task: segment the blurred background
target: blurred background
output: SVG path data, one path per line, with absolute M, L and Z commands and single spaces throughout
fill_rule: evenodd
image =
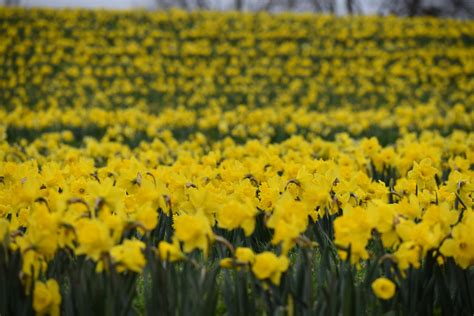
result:
M 137 8 L 152 9 L 162 9 L 179 8 L 187 10 L 194 10 L 199 9 L 214 10 L 261 11 L 280 12 L 285 11 L 329 13 L 339 15 L 362 14 L 413 16 L 427 15 L 431 16 L 470 19 L 474 18 L 474 0 L 0 0 L 0 5 L 32 7 L 77 8 L 92 8 L 125 9 Z

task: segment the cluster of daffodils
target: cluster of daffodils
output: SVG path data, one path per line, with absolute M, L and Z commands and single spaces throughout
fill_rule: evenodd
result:
M 289 267 L 288 256 L 295 247 L 306 240 L 305 231 L 324 217 L 334 217 L 335 242 L 342 260 L 349 258 L 352 264 L 359 265 L 370 256 L 369 242 L 379 238 L 390 259 L 397 263 L 399 269 L 417 268 L 425 256 L 436 256 L 441 264 L 450 257 L 464 270 L 474 263 L 474 248 L 471 233 L 474 228 L 473 191 L 474 134 L 458 131 L 446 137 L 429 131 L 418 137 L 408 133 L 393 145 L 382 147 L 375 138 L 355 140 L 344 134 L 338 134 L 336 141 L 310 140 L 295 136 L 283 142 L 266 144 L 260 141 L 252 140 L 240 145 L 228 138 L 222 141 L 208 142 L 202 134 L 170 148 L 163 159 L 173 163 L 163 165 L 157 160 L 141 160 L 148 149 L 155 148 L 155 140 L 150 143 L 144 142 L 124 155 L 121 151 L 111 152 L 97 140 L 97 149 L 106 160 L 102 167 L 86 148 L 75 148 L 60 140 L 42 156 L 35 141 L 19 147 L 24 155 L 39 155 L 38 159 L 24 159 L 14 154 L 19 145 L 3 142 L 5 156 L 0 165 L 0 182 L 1 239 L 10 249 L 20 251 L 23 257 L 21 278 L 27 284 L 47 271 L 48 264 L 60 250 L 71 251 L 76 256 L 84 256 L 97 263 L 97 272 L 114 265 L 119 272 L 127 270 L 140 273 L 145 265 L 144 249 L 150 232 L 156 230 L 160 216 L 172 217 L 174 233 L 170 241 L 161 241 L 154 245 L 161 260 L 178 261 L 197 250 L 207 257 L 214 244 L 222 240 L 216 230 L 239 231 L 248 238 L 255 233 L 257 216 L 261 215 L 272 236 L 269 244 L 275 252 L 254 253 L 249 248 L 237 248 L 232 258 L 224 259 L 222 265 L 226 267 L 248 265 L 256 277 L 278 284 L 281 274 Z M 129 231 L 134 231 L 133 238 L 126 238 Z
M 113 289 L 127 288 L 128 277 L 144 276 L 145 287 L 180 270 L 185 276 L 187 264 L 200 271 L 198 285 L 206 284 L 207 267 L 215 264 L 228 279 L 233 274 L 251 276 L 252 294 L 264 293 L 270 313 L 283 306 L 297 309 L 313 305 L 307 298 L 294 297 L 314 275 L 321 277 L 345 274 L 335 269 L 369 270 L 375 264 L 385 267 L 367 284 L 378 299 L 406 302 L 412 293 L 397 295 L 412 275 L 430 265 L 422 276 L 441 275 L 447 293 L 457 286 L 447 285 L 459 271 L 466 280 L 474 265 L 474 64 L 472 63 L 474 23 L 451 20 L 357 17 L 349 20 L 312 15 L 185 13 L 178 10 L 162 13 L 0 9 L 0 61 L 6 71 L 0 77 L 0 272 L 4 275 L 14 272 L 13 279 L 0 277 L 0 292 L 17 279 L 36 313 L 57 315 L 87 301 L 81 296 L 95 286 L 87 284 L 86 267 L 92 267 L 97 278 L 97 294 L 109 276 L 123 277 L 123 287 L 114 283 Z M 304 271 L 313 275 L 291 280 L 310 260 L 320 260 L 321 273 L 310 267 Z M 355 278 L 343 282 L 346 287 L 339 292 L 349 293 L 348 281 L 354 288 L 361 288 Z M 70 277 L 76 272 L 82 277 L 77 284 Z M 462 296 L 455 304 L 469 306 Z M 324 315 L 326 306 L 311 311 Z M 80 297 L 82 303 L 71 303 L 71 297 Z M 331 281 L 317 283 L 321 288 Z
M 470 104 L 474 101 L 472 75 L 474 71 L 472 63 L 474 22 L 427 18 L 403 19 L 392 17 L 358 17 L 346 19 L 308 14 L 272 15 L 265 13 L 186 12 L 175 10 L 164 12 L 98 12 L 82 10 L 53 10 L 0 8 L 0 63 L 3 67 L 0 83 L 0 102 L 11 109 L 21 105 L 33 105 L 37 108 L 64 107 L 88 107 L 109 108 L 137 105 L 156 109 L 170 106 L 190 108 L 232 108 L 238 105 L 271 109 L 296 105 L 300 109 L 308 108 L 324 110 L 333 106 L 365 108 L 411 106 L 432 99 L 440 105 Z
M 248 139 L 260 139 L 266 143 L 285 140 L 294 135 L 301 135 L 308 139 L 322 138 L 333 139 L 337 133 L 344 132 L 357 137 L 376 135 L 382 143 L 392 143 L 402 134 L 431 130 L 439 131 L 444 134 L 451 134 L 455 129 L 468 130 L 474 125 L 474 112 L 470 107 L 458 104 L 453 107 L 445 107 L 433 102 L 412 107 L 399 106 L 394 111 L 383 108 L 360 111 L 349 107 L 320 111 L 298 108 L 294 106 L 279 108 L 261 108 L 251 109 L 243 105 L 231 110 L 170 108 L 157 113 L 137 106 L 124 109 L 107 110 L 98 108 L 51 108 L 43 111 L 20 106 L 11 111 L 0 108 L 0 138 L 30 146 L 36 145 L 26 154 L 18 148 L 11 153 L 12 148 L 4 148 L 0 156 L 15 155 L 25 158 L 43 159 L 39 153 L 48 151 L 50 156 L 56 154 L 56 144 L 63 143 L 76 146 L 84 142 L 82 151 L 86 150 L 93 158 L 119 152 L 123 155 L 131 156 L 130 149 L 139 145 L 142 140 L 149 142 L 146 146 L 149 150 L 142 150 L 136 153 L 143 159 L 148 161 L 169 159 L 169 150 L 176 151 L 179 143 L 188 140 L 198 140 L 200 146 L 208 147 L 209 142 L 231 138 L 241 143 Z M 378 165 L 384 160 L 388 162 L 392 159 L 392 152 L 389 148 L 376 157 Z M 100 145 L 96 139 L 100 137 Z

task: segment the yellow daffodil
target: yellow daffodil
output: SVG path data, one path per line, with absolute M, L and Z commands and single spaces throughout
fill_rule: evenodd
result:
M 145 245 L 142 241 L 136 240 L 125 240 L 124 242 L 111 248 L 110 253 L 111 256 L 116 265 L 117 272 L 128 270 L 140 273 L 145 265 L 145 260 L 144 253 Z
M 376 279 L 372 284 L 372 289 L 375 295 L 379 298 L 384 300 L 388 300 L 392 298 L 395 294 L 396 286 L 391 280 L 383 277 Z
M 109 228 L 102 222 L 96 219 L 81 219 L 76 225 L 76 229 L 78 241 L 78 246 L 76 250 L 76 255 L 81 255 L 83 254 L 91 258 L 96 261 L 100 258 L 103 253 L 107 253 L 113 246 L 113 241 L 110 232 Z
M 174 221 L 175 235 L 178 240 L 183 243 L 184 247 L 184 251 L 188 253 L 195 249 L 201 249 L 206 255 L 208 251 L 209 244 L 213 239 L 213 235 L 210 224 L 206 216 L 202 214 L 189 215 L 185 215 L 174 216 Z
M 289 265 L 289 261 L 287 257 L 283 256 L 278 257 L 274 253 L 270 252 L 263 252 L 255 256 L 255 260 L 252 266 L 252 271 L 258 279 L 264 280 L 269 279 L 273 284 L 280 285 L 281 274 L 287 270 Z
M 34 290 L 33 295 L 33 307 L 35 311 L 38 315 L 49 315 L 56 316 L 60 315 L 61 296 L 58 283 L 54 279 L 50 279 L 45 283 L 39 281 L 35 282 Z
M 179 244 L 176 239 L 172 242 L 174 243 L 169 243 L 165 241 L 161 241 L 158 246 L 158 253 L 161 260 L 166 260 L 172 262 L 181 260 L 185 257 L 180 248 Z

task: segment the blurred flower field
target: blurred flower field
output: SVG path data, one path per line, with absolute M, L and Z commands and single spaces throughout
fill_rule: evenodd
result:
M 0 315 L 368 315 L 472 315 L 474 311 L 474 22 L 430 18 L 360 17 L 343 18 L 306 14 L 231 13 L 170 11 L 166 12 L 61 10 L 0 8 Z

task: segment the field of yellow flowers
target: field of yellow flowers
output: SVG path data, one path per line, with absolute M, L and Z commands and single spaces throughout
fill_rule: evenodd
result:
M 93 11 L 0 8 L 0 315 L 262 315 L 473 315 L 474 303 L 474 22 L 427 18 L 363 17 L 341 18 L 303 14 L 187 12 Z

